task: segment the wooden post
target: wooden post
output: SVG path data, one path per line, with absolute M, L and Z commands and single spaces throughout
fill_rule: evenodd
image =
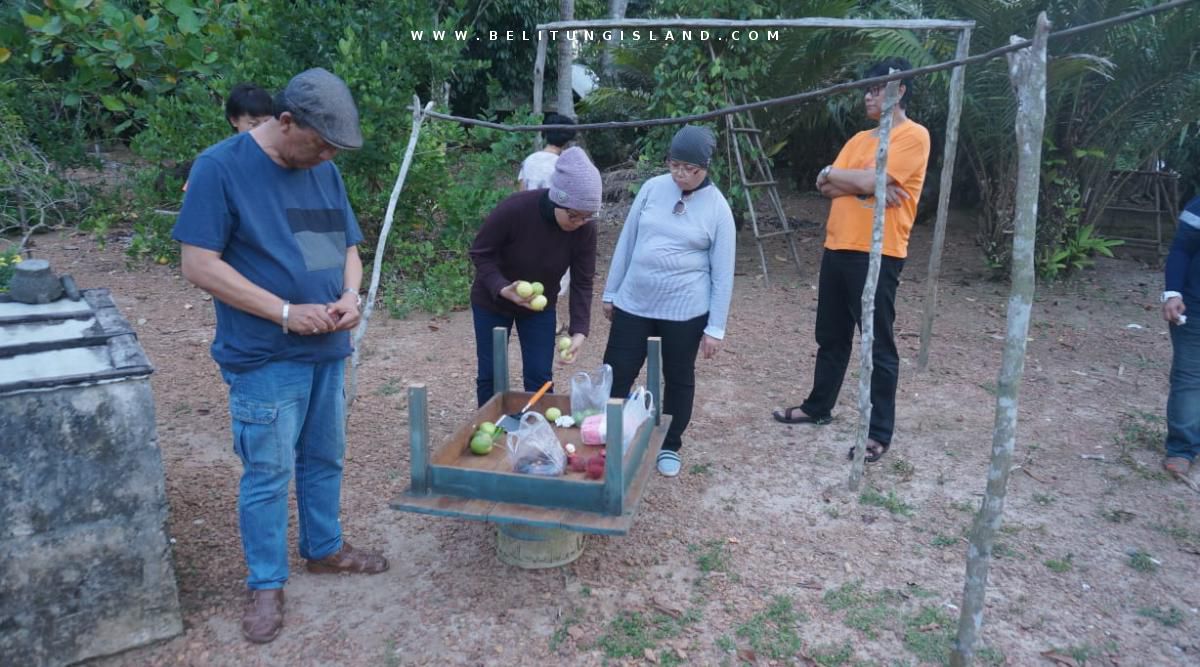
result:
M 603 501 L 606 512 L 617 517 L 623 513 L 623 503 L 625 488 L 624 475 L 623 411 L 625 400 L 609 398 L 606 408 L 606 423 L 605 446 L 606 456 Z
M 539 28 L 538 33 L 538 40 L 536 56 L 533 75 L 533 91 L 532 110 L 534 115 L 541 117 L 543 106 L 544 70 L 547 53 L 547 43 L 548 39 L 547 32 Z
M 871 378 L 873 371 L 873 349 L 874 333 L 873 328 L 874 304 L 881 263 L 884 219 L 886 207 L 887 183 L 887 165 L 890 134 L 893 124 L 893 110 L 899 98 L 899 80 L 886 84 L 884 99 L 880 115 L 875 173 L 875 204 L 872 233 L 872 242 L 867 275 L 861 297 L 860 341 L 859 416 L 859 425 L 848 484 L 850 491 L 858 491 L 863 477 L 872 409 L 871 396 Z
M 361 319 L 353 335 L 353 347 L 350 379 L 345 398 L 345 419 L 349 421 L 350 411 L 357 394 L 357 373 L 360 362 L 360 347 L 372 314 L 378 288 L 387 240 L 394 219 L 395 209 L 417 145 L 421 125 L 427 113 L 432 111 L 434 105 L 431 100 L 422 111 L 418 96 L 413 96 L 413 114 L 409 141 L 398 176 L 393 188 L 386 210 L 384 221 L 376 247 L 368 295 L 364 302 Z
M 1017 97 L 1016 135 L 1019 156 L 1016 195 L 1011 277 L 1012 286 L 1008 304 L 1006 337 L 998 383 L 991 457 L 983 503 L 975 519 L 969 541 L 964 589 L 957 634 L 950 658 L 950 665 L 961 667 L 971 663 L 982 620 L 989 565 L 995 536 L 1001 525 L 1017 430 L 1018 390 L 1022 377 L 1029 323 L 1035 287 L 1034 257 L 1041 158 L 1045 118 L 1046 78 L 1046 48 L 1050 24 L 1044 12 L 1039 14 L 1032 47 L 1008 54 L 1009 71 Z M 1009 43 L 1021 39 L 1013 35 Z
M 661 347 L 662 343 L 660 337 L 648 337 L 647 342 L 648 347 L 647 356 L 647 388 L 653 397 L 655 406 L 653 418 L 655 426 L 659 424 L 662 411 L 662 364 Z
M 509 367 L 507 355 L 508 341 L 508 331 L 503 327 L 496 326 L 492 330 L 493 360 L 493 394 L 509 391 Z
M 926 279 L 926 290 L 917 369 L 920 373 L 927 369 L 933 323 L 937 307 L 937 294 L 941 260 L 944 243 L 956 156 L 965 78 L 965 64 L 953 68 L 950 81 L 949 105 L 935 227 Z M 971 28 L 960 31 L 954 60 L 961 60 L 969 55 Z
M 430 486 L 430 461 L 428 419 L 427 388 L 425 384 L 414 384 L 409 386 L 410 450 L 411 490 L 412 494 L 428 495 Z
M 557 96 L 556 109 L 558 113 L 571 118 L 575 118 L 572 90 L 572 73 L 574 58 L 574 40 L 566 38 L 567 31 L 559 31 L 557 43 Z M 574 17 L 574 0 L 560 0 L 561 21 L 571 21 Z

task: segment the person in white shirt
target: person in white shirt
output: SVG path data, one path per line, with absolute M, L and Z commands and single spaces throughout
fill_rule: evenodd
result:
M 523 162 L 518 177 L 518 191 L 550 188 L 550 178 L 553 173 L 559 156 L 576 134 L 574 130 L 549 130 L 543 133 L 546 144 L 541 150 L 527 156 Z M 569 117 L 556 113 L 548 113 L 544 118 L 544 124 L 574 125 L 575 121 Z M 559 297 L 564 296 L 568 293 L 570 274 L 569 268 L 561 279 Z
M 681 469 L 682 434 L 690 421 L 695 389 L 695 359 L 700 352 L 706 360 L 715 356 L 725 335 L 734 277 L 736 231 L 731 210 L 722 192 L 708 179 L 708 167 L 716 144 L 714 135 L 707 127 L 687 125 L 677 132 L 671 143 L 668 162 L 669 173 L 649 179 L 642 185 L 631 207 L 615 249 L 602 299 L 604 314 L 612 322 L 604 362 L 613 367 L 612 397 L 625 399 L 647 356 L 647 337 L 657 336 L 662 338 L 663 397 L 654 397 L 672 420 L 656 463 L 660 474 L 674 478 Z

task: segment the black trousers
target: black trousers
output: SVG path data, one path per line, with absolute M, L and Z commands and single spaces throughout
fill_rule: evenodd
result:
M 707 313 L 687 321 L 672 321 L 639 317 L 614 307 L 609 337 L 603 361 L 613 368 L 612 398 L 626 398 L 645 361 L 647 354 L 647 338 L 655 336 L 662 338 L 663 397 L 654 397 L 662 413 L 672 415 L 672 420 L 662 448 L 678 452 L 682 445 L 682 434 L 690 421 L 695 393 L 695 362 L 708 318 Z
M 869 264 L 869 254 L 864 252 L 826 249 L 822 258 L 818 289 L 818 301 L 815 334 L 818 350 L 811 393 L 800 408 L 815 419 L 830 416 L 839 394 L 851 355 L 856 327 L 861 329 L 862 309 L 861 299 Z M 895 399 L 898 381 L 899 357 L 894 340 L 895 296 L 904 260 L 883 255 L 875 299 L 874 321 L 873 370 L 871 380 L 871 397 L 872 407 L 869 437 L 883 444 L 890 444 L 895 424 Z

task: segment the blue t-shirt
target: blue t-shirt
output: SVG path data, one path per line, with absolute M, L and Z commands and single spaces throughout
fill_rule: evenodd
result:
M 1195 258 L 1200 252 L 1200 195 L 1187 203 L 1179 218 L 1179 226 L 1168 254 L 1165 267 L 1165 290 L 1181 292 L 1185 306 L 1190 309 L 1200 307 L 1200 261 Z
M 249 133 L 241 133 L 210 147 L 197 158 L 191 170 L 182 209 L 173 231 L 174 240 L 220 253 L 223 260 L 254 284 L 294 304 L 335 302 L 343 291 L 346 250 L 362 241 L 362 235 L 348 201 L 341 175 L 332 161 L 307 169 L 285 169 L 271 160 Z M 349 331 L 310 336 L 283 333 L 280 325 L 216 300 L 217 332 L 210 352 L 222 369 L 241 373 L 274 361 L 322 362 L 344 358 L 352 352 Z

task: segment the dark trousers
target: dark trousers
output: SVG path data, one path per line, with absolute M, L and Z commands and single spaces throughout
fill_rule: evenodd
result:
M 516 318 L 488 310 L 472 303 L 477 353 L 477 403 L 481 406 L 494 395 L 492 328 L 499 326 L 505 327 L 510 334 L 515 321 L 517 327 L 523 362 L 523 374 L 524 391 L 535 392 L 547 381 L 552 380 L 552 365 L 555 348 L 555 334 L 556 314 L 552 309 Z
M 672 420 L 662 448 L 678 452 L 682 444 L 682 434 L 690 421 L 695 391 L 695 362 L 708 317 L 707 313 L 687 321 L 672 321 L 639 317 L 614 307 L 608 342 L 603 360 L 613 368 L 612 398 L 626 398 L 645 361 L 647 354 L 647 338 L 656 336 L 662 338 L 663 397 L 654 397 L 662 413 L 672 415 Z
M 819 281 L 815 336 L 818 347 L 812 391 L 800 408 L 815 419 L 830 416 L 839 394 L 851 355 L 856 327 L 861 328 L 862 296 L 869 264 L 869 254 L 857 251 L 825 250 L 822 259 Z M 883 444 L 890 444 L 895 423 L 895 398 L 898 380 L 899 358 L 894 339 L 895 296 L 904 260 L 883 255 L 875 298 L 874 319 L 873 370 L 871 380 L 871 397 L 872 407 L 869 437 Z

